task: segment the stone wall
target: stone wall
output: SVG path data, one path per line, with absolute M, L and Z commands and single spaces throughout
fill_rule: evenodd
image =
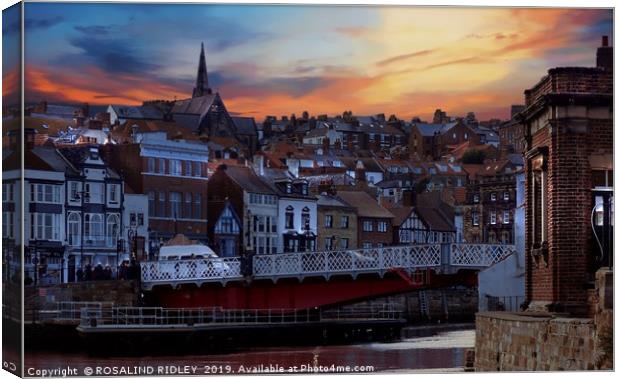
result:
M 34 289 L 27 289 L 25 307 L 28 309 L 39 307 L 42 303 L 49 302 L 85 301 L 94 302 L 112 302 L 116 305 L 134 306 L 138 304 L 139 290 L 137 281 L 131 280 L 109 280 L 107 281 L 89 281 L 73 283 L 68 283 L 49 287 Z
M 547 313 L 521 312 L 517 313 L 503 312 L 485 312 L 476 315 L 475 367 L 477 371 L 589 370 L 613 368 L 613 273 L 609 270 L 598 270 L 597 275 L 596 313 L 594 318 L 575 318 Z
M 456 287 L 458 288 L 430 289 L 413 291 L 397 295 L 382 297 L 367 301 L 354 304 L 355 305 L 364 305 L 390 303 L 396 304 L 404 309 L 404 315 L 407 320 L 411 322 L 422 322 L 434 320 L 448 321 L 461 320 L 473 320 L 474 316 L 478 309 L 478 292 L 476 288 Z M 428 313 L 424 314 L 420 308 L 420 291 L 424 291 L 428 307 Z

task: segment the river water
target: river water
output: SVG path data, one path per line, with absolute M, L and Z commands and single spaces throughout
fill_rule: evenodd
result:
M 440 333 L 434 336 L 410 338 L 388 343 L 383 342 L 309 347 L 282 347 L 249 349 L 239 352 L 218 355 L 119 357 L 95 357 L 79 353 L 69 353 L 31 352 L 27 354 L 26 369 L 26 376 L 39 376 L 41 369 L 68 369 L 77 370 L 66 374 L 93 375 L 180 374 L 184 375 L 199 374 L 214 374 L 277 373 L 346 372 L 348 365 L 350 372 L 360 371 L 389 372 L 404 372 L 420 370 L 442 372 L 463 370 L 465 350 L 474 346 L 475 330 L 460 330 Z

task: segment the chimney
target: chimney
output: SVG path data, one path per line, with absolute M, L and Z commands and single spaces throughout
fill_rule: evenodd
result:
M 608 36 L 602 36 L 602 45 L 597 50 L 596 59 L 597 67 L 604 69 L 602 70 L 613 72 L 613 47 L 609 46 L 609 41 Z
M 410 189 L 405 189 L 407 190 L 403 190 L 402 196 L 403 206 L 415 206 L 415 191 L 414 191 Z
M 260 154 L 256 154 L 253 158 L 254 162 L 254 169 L 257 174 L 261 176 L 264 176 L 264 166 L 265 168 L 264 161 L 264 155 Z
M 300 161 L 296 158 L 288 158 L 287 160 L 287 164 L 289 172 L 296 178 L 300 177 L 299 176 Z
M 357 161 L 355 171 L 355 176 L 356 182 L 360 183 L 366 181 L 365 174 L 365 169 L 364 165 L 361 161 Z

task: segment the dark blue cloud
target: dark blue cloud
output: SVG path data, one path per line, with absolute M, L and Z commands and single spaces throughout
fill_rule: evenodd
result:
M 145 57 L 141 56 L 131 40 L 117 39 L 102 39 L 90 36 L 83 36 L 71 40 L 70 44 L 82 51 L 81 57 L 90 63 L 109 73 L 114 73 L 139 74 L 143 75 L 158 69 L 159 65 L 153 63 Z M 83 62 L 73 62 L 78 65 Z
M 80 25 L 74 27 L 75 30 L 88 35 L 108 35 L 110 32 L 112 27 L 110 26 L 98 25 L 90 25 L 84 26 Z

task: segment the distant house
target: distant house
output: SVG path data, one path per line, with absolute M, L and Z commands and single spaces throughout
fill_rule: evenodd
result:
M 357 216 L 355 207 L 352 206 L 338 199 L 335 195 L 325 193 L 319 195 L 317 203 L 318 211 L 318 244 L 317 249 L 326 251 L 337 250 L 352 249 L 358 246 Z
M 164 120 L 164 113 L 159 109 L 154 106 L 149 105 L 135 106 L 108 105 L 107 112 L 110 116 L 110 125 L 119 124 L 124 124 L 128 119 L 143 120 Z
M 416 154 L 421 159 L 429 157 L 433 159 L 438 159 L 444 152 L 448 151 L 450 146 L 456 146 L 468 141 L 473 140 L 476 145 L 480 143 L 479 137 L 471 127 L 459 121 L 447 123 L 439 124 L 416 123 L 413 126 L 409 142 L 410 151 Z
M 357 227 L 358 231 L 358 247 L 363 248 L 379 248 L 392 245 L 393 241 L 393 231 L 392 222 L 394 215 L 378 203 L 377 200 L 366 193 L 361 191 L 340 191 L 337 195 L 338 199 L 356 208 L 357 218 L 358 223 Z
M 242 228 L 241 221 L 230 201 L 225 201 L 224 206 L 219 215 L 213 215 L 214 223 L 213 227 L 209 227 L 209 240 L 214 251 L 221 257 L 231 257 L 240 255 L 242 240 L 241 232 Z
M 393 221 L 394 227 L 394 235 L 395 243 L 406 244 L 445 243 L 456 242 L 456 228 L 454 224 L 455 217 L 453 208 L 441 201 L 438 192 L 422 193 L 418 198 L 416 207 L 403 207 L 389 209 L 395 216 Z

